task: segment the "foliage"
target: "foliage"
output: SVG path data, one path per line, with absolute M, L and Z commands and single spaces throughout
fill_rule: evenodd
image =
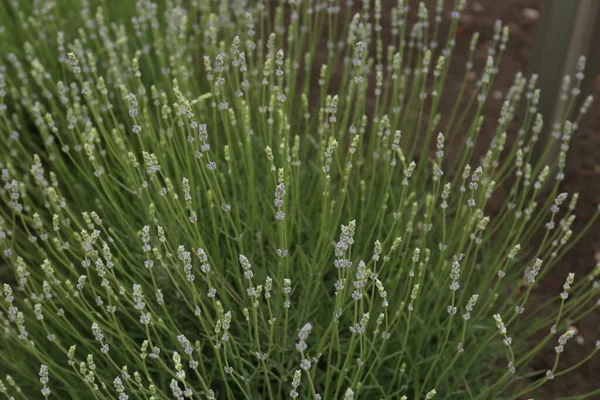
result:
M 531 292 L 584 232 L 571 232 L 577 196 L 559 192 L 569 143 L 592 100 L 588 97 L 575 120 L 567 121 L 579 93 L 584 59 L 575 77 L 566 79 L 562 92 L 563 118 L 553 126 L 550 141 L 537 143 L 543 128 L 535 79 L 518 75 L 506 95 L 493 140 L 481 158 L 474 154 L 483 122 L 482 112 L 508 40 L 508 29 L 498 22 L 475 87 L 467 83 L 479 35 L 472 38 L 465 73 L 454 108 L 441 110 L 440 100 L 447 85 L 458 20 L 465 1 L 439 2 L 433 15 L 420 3 L 414 25 L 407 2 L 400 1 L 382 15 L 382 4 L 364 1 L 361 10 L 339 0 L 289 2 L 184 0 L 95 1 L 91 0 L 7 1 L 0 3 L 0 143 L 1 167 L 0 248 L 15 277 L 1 289 L 0 392 L 11 398 L 61 398 L 178 399 L 299 398 L 517 399 L 581 364 L 557 368 L 564 346 L 576 333 L 571 326 L 597 306 L 599 269 L 577 280 L 570 273 L 561 292 L 546 304 L 531 303 Z M 548 345 L 556 344 L 556 363 L 548 371 L 532 371 L 529 362 Z M 512 123 L 519 125 L 515 144 L 506 132 Z M 525 118 L 513 122 L 516 110 L 524 104 Z M 495 191 L 507 187 L 505 199 Z

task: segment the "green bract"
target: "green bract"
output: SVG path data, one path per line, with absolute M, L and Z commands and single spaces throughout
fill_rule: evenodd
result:
M 571 232 L 577 195 L 559 194 L 568 144 L 592 99 L 587 100 L 574 121 L 568 121 L 578 90 L 563 88 L 563 120 L 557 121 L 548 140 L 535 144 L 543 131 L 535 80 L 519 74 L 505 97 L 493 140 L 482 157 L 473 153 L 483 123 L 482 108 L 498 70 L 509 32 L 499 22 L 475 88 L 466 88 L 478 36 L 473 37 L 464 79 L 453 109 L 443 110 L 437 106 L 446 86 L 459 16 L 465 1 L 441 1 L 433 14 L 419 3 L 417 21 L 409 23 L 408 1 L 363 3 L 361 9 L 341 0 L 271 2 L 191 0 L 137 1 L 45 0 L 0 2 L 0 247 L 12 277 L 0 291 L 0 392 L 10 398 L 103 399 L 261 399 L 265 398 L 360 399 L 521 399 L 571 369 L 558 368 L 558 358 L 576 332 L 569 326 L 597 306 L 599 269 L 586 277 L 568 276 L 563 291 L 546 304 L 530 303 L 531 291 L 584 232 Z M 554 368 L 532 372 L 529 363 L 546 345 L 557 346 Z M 508 127 L 520 106 L 526 107 L 514 145 L 505 147 Z M 580 75 L 569 83 L 577 89 Z M 495 191 L 506 187 L 505 199 Z

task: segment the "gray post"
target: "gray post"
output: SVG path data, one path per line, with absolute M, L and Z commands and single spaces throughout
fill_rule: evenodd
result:
M 584 55 L 588 60 L 586 70 L 586 80 L 583 84 L 582 91 L 584 95 L 594 77 L 600 62 L 600 0 L 543 0 L 542 9 L 538 35 L 532 61 L 532 72 L 539 74 L 539 83 L 542 93 L 539 108 L 545 118 L 547 129 L 556 120 L 557 116 L 559 100 L 558 96 L 563 76 L 567 74 L 573 75 L 580 55 Z M 584 96 L 580 96 L 579 101 L 583 100 Z
M 554 123 L 558 121 L 562 111 L 560 107 L 560 90 L 563 78 L 566 74 L 573 77 L 579 57 L 583 54 L 587 59 L 585 77 L 581 87 L 582 92 L 575 103 L 574 112 L 577 112 L 583 101 L 592 89 L 595 76 L 600 70 L 600 0 L 543 0 L 540 22 L 532 63 L 532 72 L 539 74 L 538 84 L 541 90 L 540 104 L 538 108 L 544 118 L 544 129 L 539 142 L 544 143 L 549 139 Z M 550 162 L 554 161 L 558 154 L 558 145 L 550 154 Z M 573 114 L 566 117 L 572 121 Z M 540 155 L 536 152 L 533 157 Z

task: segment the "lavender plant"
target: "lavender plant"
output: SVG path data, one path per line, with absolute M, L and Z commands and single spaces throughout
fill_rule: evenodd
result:
M 559 192 L 569 143 L 592 100 L 588 97 L 574 120 L 569 120 L 579 95 L 584 59 L 574 77 L 565 78 L 561 97 L 562 115 L 547 142 L 537 143 L 543 128 L 535 76 L 517 75 L 505 98 L 489 149 L 481 156 L 474 152 L 484 119 L 482 109 L 499 68 L 509 29 L 498 22 L 474 91 L 467 87 L 479 35 L 473 35 L 463 81 L 453 109 L 439 108 L 447 84 L 458 20 L 465 1 L 439 1 L 431 13 L 423 3 L 365 1 L 355 7 L 352 1 L 182 1 L 7 0 L 0 4 L 0 134 L 1 174 L 0 241 L 4 262 L 13 273 L 1 290 L 0 392 L 8 398 L 229 399 L 291 398 L 332 399 L 520 399 L 532 397 L 537 388 L 587 362 L 599 349 L 570 367 L 558 362 L 576 333 L 572 325 L 598 306 L 600 266 L 587 276 L 567 275 L 563 290 L 545 304 L 531 303 L 532 291 L 585 231 L 571 232 L 578 195 Z M 543 349 L 556 345 L 556 361 L 550 370 L 532 370 L 530 363 Z M 489 204 L 499 187 L 507 187 L 507 195 L 494 210 Z M 510 123 L 519 125 L 514 145 L 506 146 Z M 408 23 L 411 7 L 417 11 L 416 23 Z M 514 122 L 518 108 L 525 107 L 524 118 Z

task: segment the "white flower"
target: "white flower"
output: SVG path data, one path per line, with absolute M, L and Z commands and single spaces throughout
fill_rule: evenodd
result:
M 306 371 L 306 370 L 310 369 L 311 365 L 311 361 L 307 359 L 302 359 L 300 363 L 300 368 L 301 368 Z

